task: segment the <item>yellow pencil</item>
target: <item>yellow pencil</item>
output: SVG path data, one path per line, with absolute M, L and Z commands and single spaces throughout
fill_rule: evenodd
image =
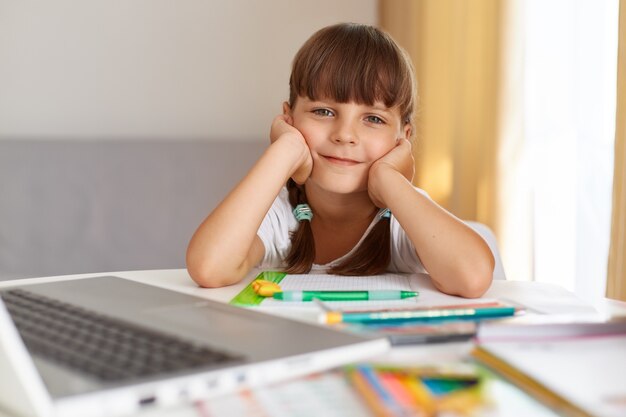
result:
M 427 388 L 419 378 L 408 376 L 402 376 L 400 380 L 411 394 L 416 403 L 423 411 L 426 417 L 431 417 L 436 415 L 437 408 L 436 403 L 430 394 Z
M 442 397 L 437 400 L 438 410 L 450 412 L 462 415 L 473 415 L 478 408 L 482 406 L 484 402 L 483 400 L 481 391 L 479 387 L 471 387 L 473 388 L 463 389 L 449 394 Z

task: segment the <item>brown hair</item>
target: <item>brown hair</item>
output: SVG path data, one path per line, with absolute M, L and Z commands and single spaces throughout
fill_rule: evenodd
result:
M 413 68 L 409 57 L 388 34 L 372 26 L 350 23 L 343 23 L 324 28 L 312 35 L 299 50 L 294 58 L 290 80 L 289 105 L 293 108 L 299 95 L 314 100 L 321 98 L 331 98 L 340 103 L 355 102 L 361 104 L 372 105 L 377 101 L 382 101 L 388 109 L 398 106 L 403 122 L 412 123 L 414 106 L 416 102 L 416 89 Z
M 324 28 L 312 35 L 299 50 L 294 59 L 290 81 L 289 104 L 293 110 L 299 95 L 313 100 L 329 98 L 341 103 L 353 102 L 369 105 L 379 101 L 389 108 L 398 107 L 403 123 L 412 125 L 414 107 L 416 100 L 416 90 L 412 65 L 407 55 L 388 34 L 372 26 L 350 23 L 343 23 Z M 389 219 L 383 218 L 373 227 L 354 253 L 340 264 L 331 268 L 328 272 L 343 275 L 375 275 L 385 271 L 391 258 Z M 315 245 L 310 223 L 302 220 L 297 230 L 291 234 L 291 249 L 285 260 L 287 273 L 305 273 L 310 271 L 315 258 Z M 307 202 L 304 186 L 296 184 L 291 178 L 287 183 L 290 203 L 293 207 Z

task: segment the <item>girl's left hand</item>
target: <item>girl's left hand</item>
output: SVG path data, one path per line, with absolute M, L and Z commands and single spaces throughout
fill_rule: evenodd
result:
M 368 180 L 368 192 L 371 199 L 375 205 L 382 208 L 387 207 L 383 200 L 380 192 L 385 186 L 383 178 L 385 173 L 390 171 L 400 173 L 410 182 L 412 182 L 415 171 L 414 161 L 411 144 L 408 140 L 403 138 L 398 141 L 397 145 L 379 159 L 374 162 L 370 168 Z

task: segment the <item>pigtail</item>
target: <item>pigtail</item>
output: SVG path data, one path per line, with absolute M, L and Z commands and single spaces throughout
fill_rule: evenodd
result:
M 354 253 L 339 264 L 331 268 L 327 272 L 333 274 L 349 276 L 362 276 L 382 274 L 386 271 L 391 258 L 391 244 L 390 219 L 384 216 L 375 224 Z M 285 260 L 286 267 L 285 272 L 292 274 L 301 274 L 308 273 L 311 269 L 315 259 L 315 243 L 310 221 L 301 221 L 297 230 L 291 233 L 291 249 Z M 304 186 L 297 184 L 290 178 L 287 183 L 290 204 L 293 208 L 300 204 L 306 204 L 307 202 Z
M 381 274 L 386 271 L 391 259 L 391 244 L 390 219 L 383 217 L 376 223 L 354 253 L 341 263 L 331 268 L 328 273 L 340 275 L 355 276 L 364 276 Z
M 300 274 L 307 273 L 311 270 L 315 257 L 315 244 L 310 221 L 301 221 L 297 230 L 291 233 L 291 249 L 285 260 L 286 265 L 285 272 L 292 274 Z M 304 186 L 296 184 L 292 179 L 288 179 L 287 186 L 291 206 L 295 207 L 300 204 L 306 204 L 307 202 Z

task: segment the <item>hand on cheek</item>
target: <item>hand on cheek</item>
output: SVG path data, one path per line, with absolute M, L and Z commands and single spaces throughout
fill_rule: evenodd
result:
M 401 138 L 392 149 L 372 164 L 369 171 L 368 186 L 368 192 L 372 200 L 377 206 L 382 208 L 387 206 L 383 200 L 381 192 L 385 186 L 384 178 L 387 173 L 399 173 L 403 176 L 410 182 L 412 182 L 415 170 L 411 145 L 408 140 Z
M 300 132 L 295 128 L 293 127 L 293 123 L 291 117 L 287 115 L 282 114 L 275 117 L 272 123 L 270 133 L 270 140 L 272 144 L 280 137 L 286 134 L 290 134 L 295 137 L 302 136 Z
M 290 115 L 282 114 L 274 118 L 270 132 L 270 140 L 273 145 L 280 139 L 288 142 L 290 146 L 294 146 L 299 149 L 295 152 L 296 158 L 294 162 L 297 167 L 291 178 L 298 184 L 304 184 L 310 175 L 313 166 L 310 150 L 301 132 L 293 126 L 293 121 Z

